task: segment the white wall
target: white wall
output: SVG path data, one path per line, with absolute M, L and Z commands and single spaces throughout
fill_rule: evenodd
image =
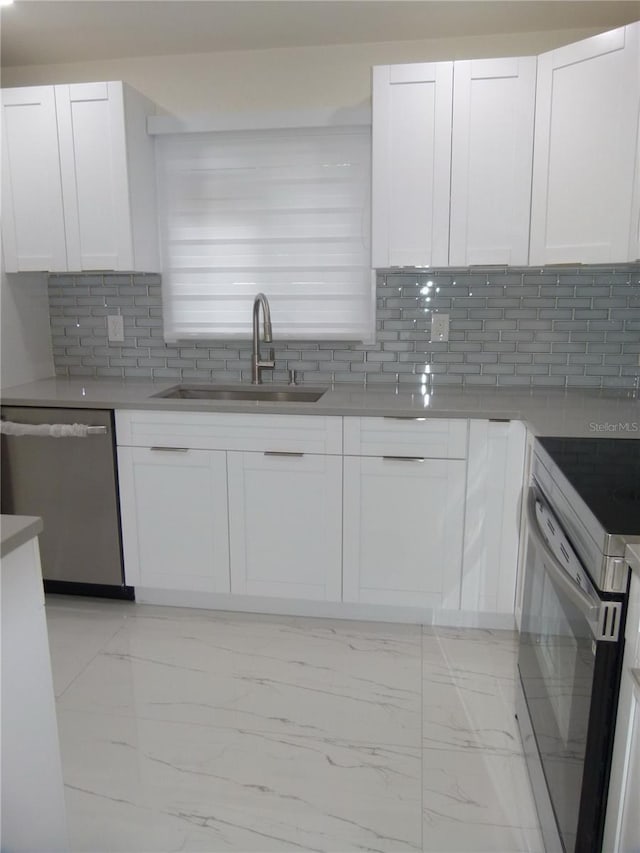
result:
M 0 283 L 0 385 L 4 388 L 51 376 L 54 372 L 47 289 L 47 275 L 43 273 L 6 274 L 2 268 Z
M 372 44 L 357 44 L 321 47 L 226 52 L 95 61 L 64 64 L 6 68 L 2 72 L 2 87 L 52 83 L 97 81 L 113 79 L 124 80 L 154 101 L 162 112 L 187 115 L 217 111 L 348 107 L 369 102 L 371 94 L 371 66 L 377 64 L 535 54 L 596 34 L 594 29 L 573 29 L 553 32 L 522 33 Z

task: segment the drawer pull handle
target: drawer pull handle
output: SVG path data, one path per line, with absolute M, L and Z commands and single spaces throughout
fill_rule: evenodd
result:
M 175 452 L 184 453 L 188 452 L 188 448 L 181 447 L 161 446 L 154 446 L 150 447 L 150 451 Z
M 426 459 L 423 457 L 418 457 L 396 456 L 382 456 L 383 461 L 391 461 L 410 462 L 414 462 L 423 463 Z
M 305 453 L 301 452 L 275 451 L 265 451 L 264 454 L 266 456 L 289 457 L 303 457 Z
M 401 420 L 408 421 L 425 421 L 428 419 L 424 417 L 414 416 L 406 416 L 399 415 L 395 416 L 383 416 L 383 419 Z

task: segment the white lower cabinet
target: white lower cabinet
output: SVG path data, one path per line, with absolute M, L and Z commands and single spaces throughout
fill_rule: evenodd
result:
M 226 454 L 222 451 L 141 447 L 118 447 L 118 457 L 122 527 L 126 581 L 128 585 L 158 589 L 224 593 L 230 590 L 228 531 Z
M 468 420 L 415 417 L 348 417 L 344 422 L 343 599 L 351 602 L 456 610 L 460 607 L 460 587 L 464 518 L 466 457 Z
M 461 610 L 478 612 L 514 613 L 518 561 L 520 518 L 526 436 L 526 430 L 522 422 L 508 421 L 470 420 L 469 438 L 461 602 Z
M 640 813 L 638 807 L 640 800 L 640 576 L 632 573 L 625 636 L 625 651 L 621 681 L 607 810 L 603 848 L 608 853 L 636 853 L 640 848 Z
M 461 611 L 461 620 L 513 614 L 518 546 L 518 509 L 522 479 L 525 433 L 522 423 L 427 417 L 349 417 L 153 411 L 117 411 L 116 420 L 126 584 L 145 590 L 146 601 L 154 590 L 186 593 L 175 602 L 208 606 L 261 609 L 260 599 L 291 600 L 285 604 L 263 603 L 266 610 L 281 606 L 293 613 L 306 600 L 305 612 L 321 603 L 337 605 L 331 614 L 341 615 L 340 602 L 354 606 L 342 610 L 374 617 L 381 605 L 436 613 Z M 155 599 L 172 603 L 164 593 Z
M 339 602 L 341 596 L 342 457 L 288 452 L 232 452 L 228 452 L 230 558 L 231 562 L 231 592 L 235 594 L 320 600 Z
M 402 606 L 459 609 L 466 462 L 459 460 L 400 457 L 360 457 L 346 456 L 344 460 L 343 596 L 345 601 Z
M 125 573 L 127 584 L 149 589 L 293 598 L 339 602 L 341 598 L 342 419 L 337 417 L 140 410 L 116 412 Z

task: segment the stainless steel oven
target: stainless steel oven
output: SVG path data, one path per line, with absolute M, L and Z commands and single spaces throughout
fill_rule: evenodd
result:
M 585 853 L 601 851 L 623 650 L 629 572 L 623 561 L 625 514 L 629 509 L 629 525 L 639 524 L 636 487 L 624 488 L 625 478 L 639 474 L 640 442 L 624 442 L 617 448 L 588 444 L 599 439 L 547 439 L 537 444 L 528 501 L 528 538 L 518 666 L 519 671 L 518 720 L 547 850 Z M 599 495 L 607 496 L 606 481 L 622 497 L 587 500 L 599 465 L 605 469 Z M 626 451 L 626 461 L 617 475 L 612 460 Z M 606 529 L 602 519 L 611 526 L 618 525 L 619 534 Z

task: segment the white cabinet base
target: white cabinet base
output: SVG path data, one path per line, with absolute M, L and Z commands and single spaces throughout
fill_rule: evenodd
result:
M 226 456 L 224 452 L 214 451 L 118 447 L 122 528 L 126 582 L 136 587 L 147 584 L 159 588 L 205 592 L 225 592 L 229 591 Z
M 229 451 L 228 456 L 231 590 L 238 594 L 337 601 L 341 600 L 341 578 L 342 466 L 340 457 L 335 456 L 280 452 L 264 453 Z
M 231 595 L 172 590 L 146 587 L 136 587 L 136 602 L 142 604 L 265 614 L 318 617 L 324 618 L 443 626 L 500 630 L 515 630 L 514 615 L 489 612 L 479 613 L 470 611 L 350 602 L 332 602 L 292 598 L 264 597 L 253 595 Z
M 397 457 L 380 458 L 346 456 L 344 463 L 343 597 L 345 601 L 406 606 L 434 607 L 454 610 L 459 608 L 466 463 L 462 460 Z
M 522 422 L 493 422 L 485 420 L 472 420 L 470 424 L 461 604 L 461 608 L 481 612 L 486 611 L 514 613 L 519 545 L 520 510 L 523 486 L 523 471 L 526 431 Z
M 633 672 L 640 670 L 640 578 L 632 572 L 625 635 L 625 651 L 621 680 L 607 809 L 603 848 L 608 853 L 636 853 L 640 848 L 640 812 L 638 808 L 640 801 L 640 686 Z
M 1 750 L 2 804 L 1 808 L 2 850 L 17 853 L 36 851 L 68 851 L 66 813 L 55 704 L 38 542 L 34 537 L 2 558 L 2 606 L 1 610 L 2 668 L 2 727 Z

